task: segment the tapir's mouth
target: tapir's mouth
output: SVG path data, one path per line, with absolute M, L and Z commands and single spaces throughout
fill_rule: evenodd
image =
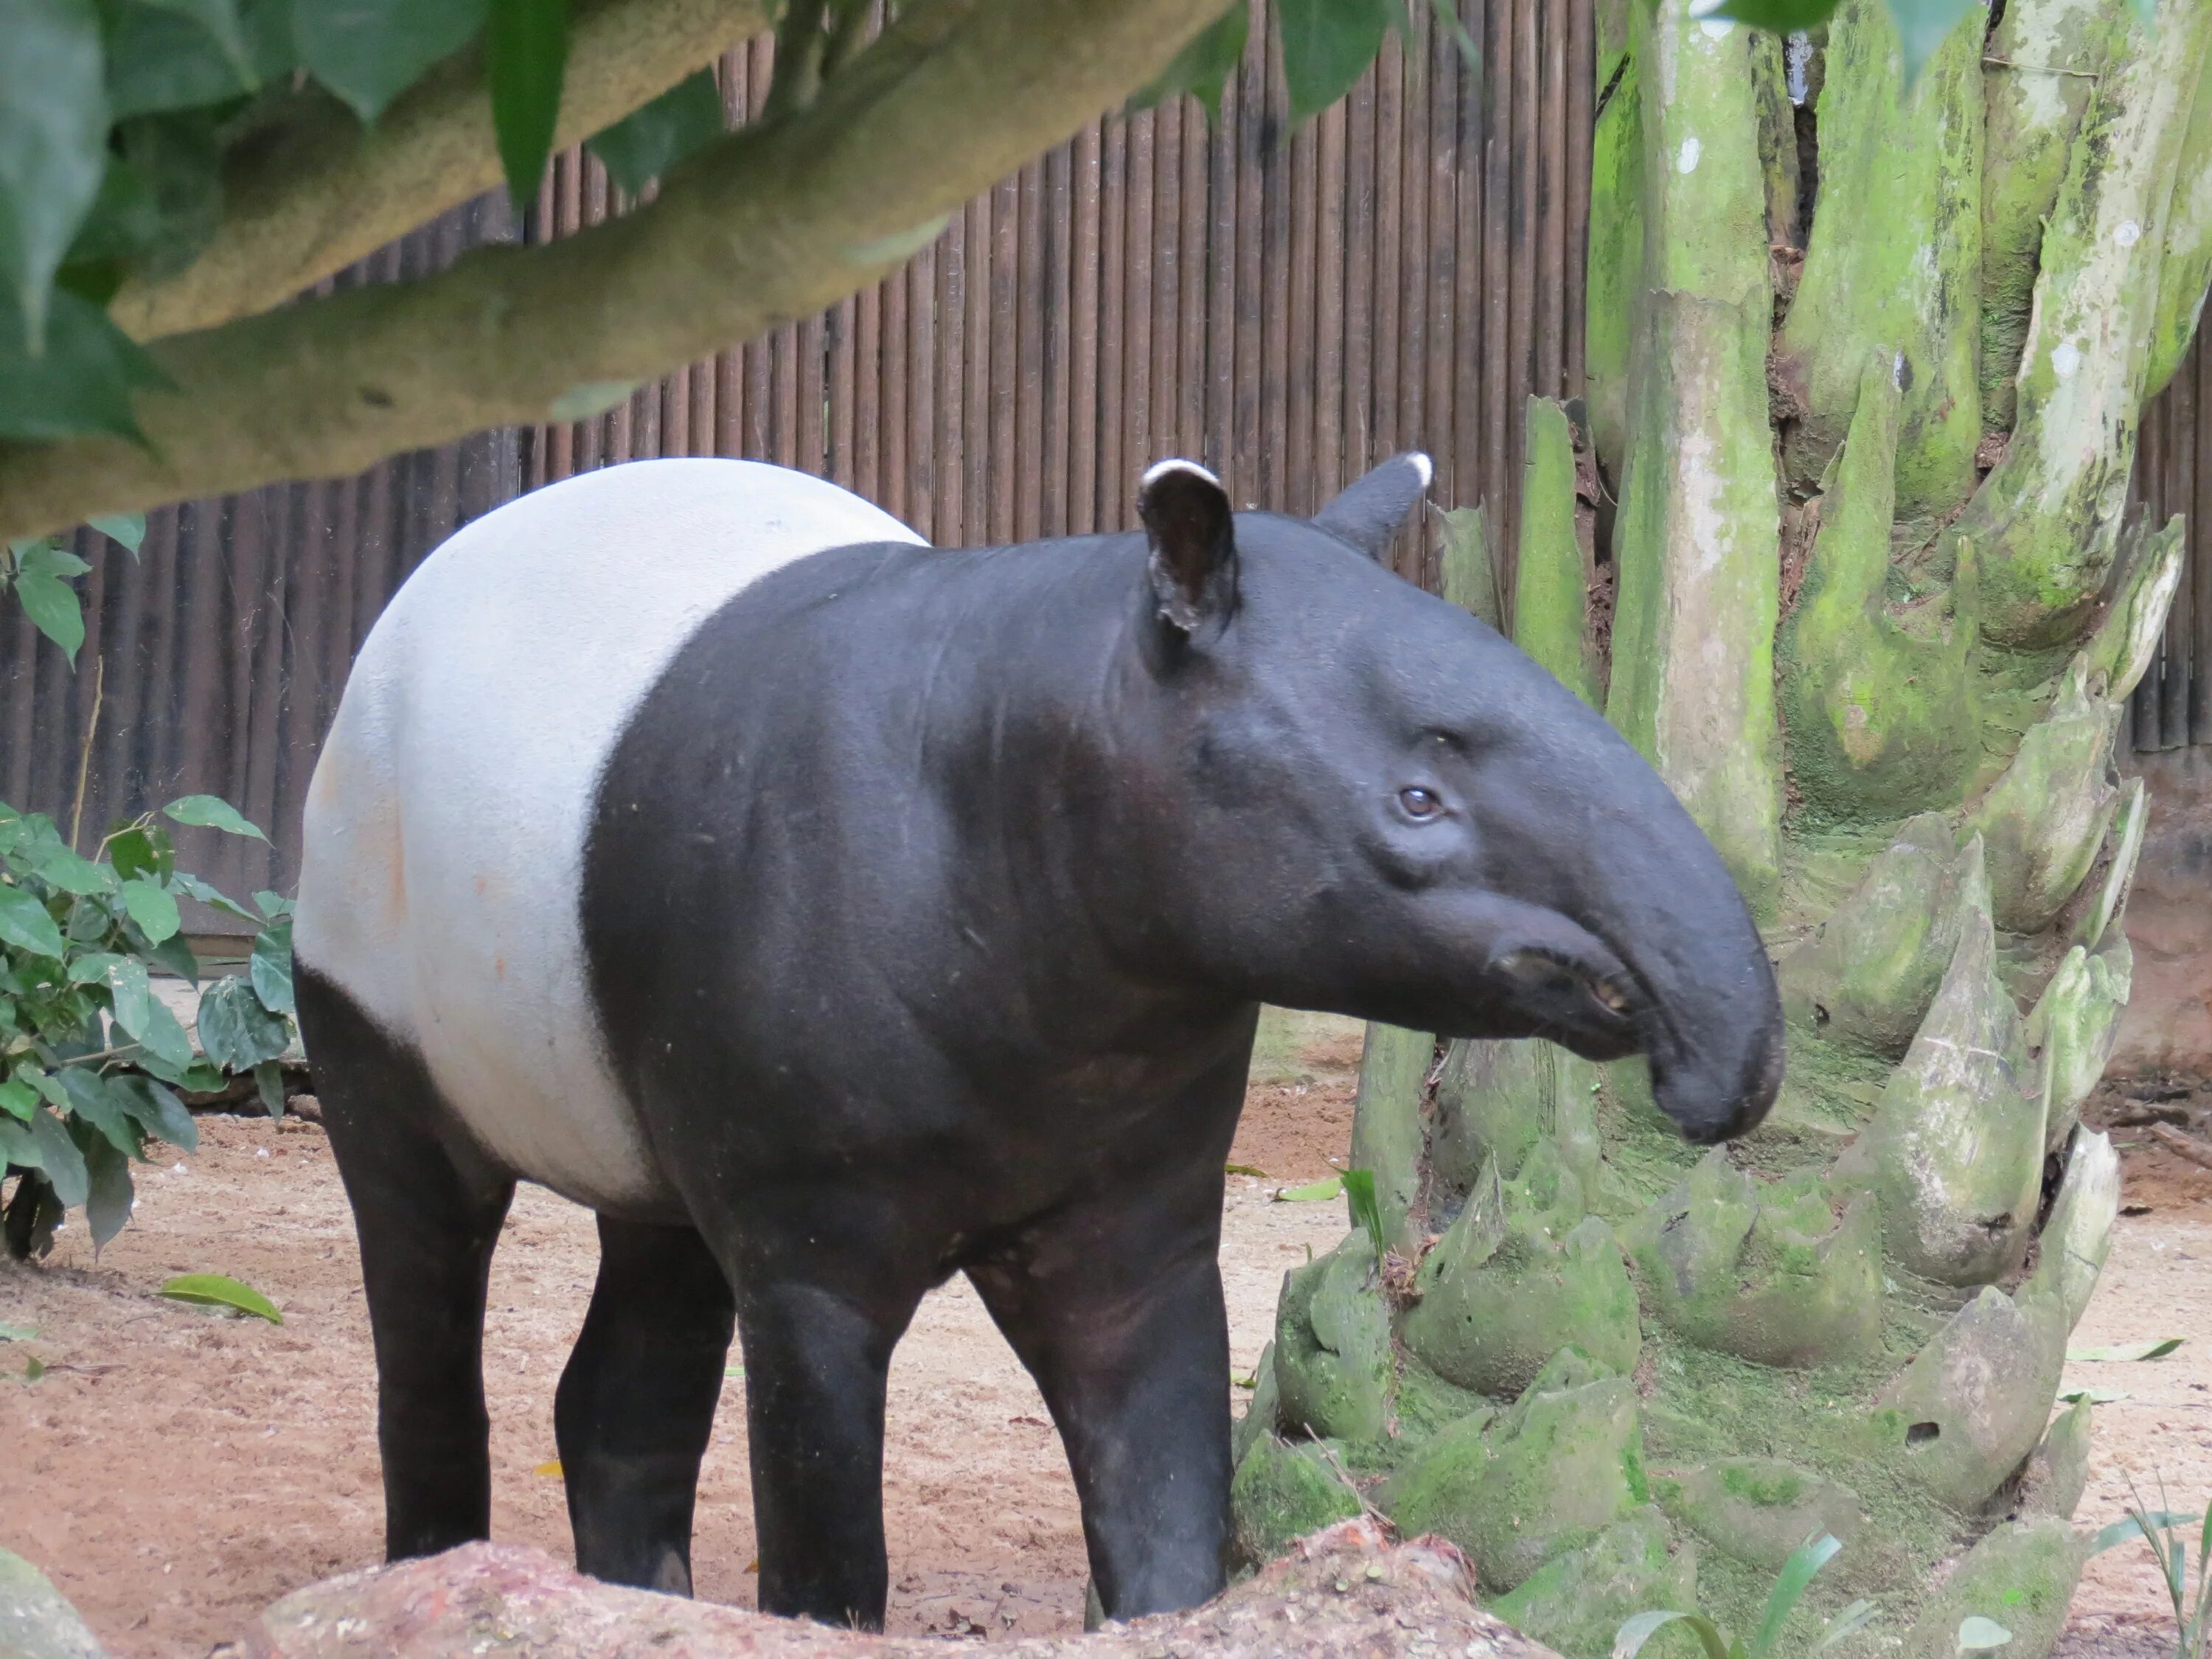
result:
M 1778 1014 L 1760 1021 L 1757 998 L 1704 1010 L 1683 1008 L 1650 990 L 1638 974 L 1603 944 L 1548 939 L 1518 943 L 1492 957 L 1492 971 L 1512 988 L 1512 1000 L 1540 1035 L 1593 1060 L 1612 1060 L 1642 1051 L 1650 1060 L 1656 1103 L 1692 1144 L 1711 1145 L 1747 1133 L 1764 1118 L 1779 1090 L 1784 1056 Z
M 1578 951 L 1548 945 L 1522 945 L 1492 958 L 1492 970 L 1513 988 L 1515 1001 L 1539 1028 L 1538 1032 L 1590 1059 L 1616 1059 L 1644 1048 L 1651 1004 L 1627 969 L 1602 947 Z

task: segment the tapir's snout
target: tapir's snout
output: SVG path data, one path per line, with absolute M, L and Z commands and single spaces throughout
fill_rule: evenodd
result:
M 1737 1137 L 1757 1127 L 1772 1106 L 1783 1078 L 1786 1054 L 1782 1018 L 1769 973 L 1761 986 L 1747 988 L 1732 1018 L 1720 1010 L 1716 1022 L 1694 1031 L 1686 1041 L 1672 1031 L 1655 1032 L 1647 1044 L 1656 1104 L 1692 1144 L 1711 1145 Z
M 1670 796 L 1639 847 L 1614 849 L 1608 877 L 1607 943 L 1625 961 L 1639 992 L 1637 1045 L 1649 1058 L 1656 1103 L 1692 1143 L 1708 1146 L 1746 1133 L 1764 1120 L 1779 1091 L 1786 1054 L 1782 1005 L 1771 962 L 1747 907 L 1717 851 Z

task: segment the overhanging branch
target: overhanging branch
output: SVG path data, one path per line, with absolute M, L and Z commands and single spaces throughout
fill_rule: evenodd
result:
M 1189 38 L 1224 9 L 1224 0 L 934 0 L 914 7 L 791 118 L 735 133 L 672 172 L 653 204 L 550 246 L 479 250 L 444 274 L 410 283 L 359 289 L 156 343 L 152 350 L 180 391 L 141 396 L 137 408 L 152 453 L 102 437 L 41 446 L 0 446 L 0 538 L 41 534 L 105 514 L 252 488 L 276 479 L 345 475 L 395 452 L 441 443 L 486 427 L 555 419 L 601 388 L 623 389 L 833 302 L 891 270 L 937 233 L 944 216 L 1161 71 Z
M 126 283 L 110 309 L 119 325 L 141 341 L 205 328 L 272 307 L 447 210 L 501 183 L 501 173 L 479 55 L 471 51 L 408 91 L 367 134 L 347 109 L 332 98 L 244 147 L 227 171 L 225 220 L 213 241 L 189 267 L 161 281 Z M 569 147 L 624 116 L 767 24 L 766 0 L 597 0 L 579 9 L 571 27 L 570 65 L 554 147 Z

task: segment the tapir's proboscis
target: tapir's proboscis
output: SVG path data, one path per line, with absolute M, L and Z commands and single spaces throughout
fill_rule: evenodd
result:
M 888 1589 L 880 1474 L 888 1362 L 924 1293 L 964 1273 L 1043 1393 L 1072 1463 L 1098 1600 L 1117 1619 L 1194 1605 L 1222 1588 L 1230 1528 L 1230 1355 L 1218 1255 L 1227 1157 L 1261 1005 L 1332 1012 L 1457 1038 L 1547 1037 L 1595 1059 L 1646 1054 L 1657 1105 L 1696 1142 L 1741 1133 L 1767 1111 L 1782 1072 L 1780 1006 L 1759 935 L 1718 856 L 1648 763 L 1597 714 L 1480 620 L 1395 578 L 1376 561 L 1426 490 L 1429 464 L 1411 454 L 1359 478 L 1312 520 L 1242 512 L 1202 467 L 1164 461 L 1139 486 L 1139 532 L 944 550 L 835 485 L 758 463 L 679 459 L 609 467 L 524 496 L 465 527 L 407 580 L 362 648 L 310 788 L 297 931 L 300 1020 L 357 1229 L 377 1358 L 388 1552 L 397 1559 L 487 1535 L 491 1489 L 480 1344 L 489 1263 L 516 1181 L 537 1182 L 597 1212 L 602 1252 L 596 1290 L 556 1395 L 556 1431 L 580 1568 L 605 1579 L 688 1593 L 695 1490 L 733 1333 L 742 1340 L 763 1609 L 878 1627 Z

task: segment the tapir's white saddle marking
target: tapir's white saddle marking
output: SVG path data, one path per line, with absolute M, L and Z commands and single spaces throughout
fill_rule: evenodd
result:
M 587 992 L 579 911 L 586 842 L 599 778 L 629 717 L 704 619 L 751 583 L 795 559 L 835 546 L 921 538 L 876 507 L 823 480 L 767 465 L 714 458 L 644 461 L 586 473 L 525 496 L 477 520 L 446 542 L 404 583 L 365 641 L 320 756 L 307 805 L 296 946 L 302 963 L 342 987 L 387 1035 L 418 1051 L 441 1091 L 479 1141 L 514 1172 L 587 1204 L 621 1210 L 664 1189 L 606 1061 Z

